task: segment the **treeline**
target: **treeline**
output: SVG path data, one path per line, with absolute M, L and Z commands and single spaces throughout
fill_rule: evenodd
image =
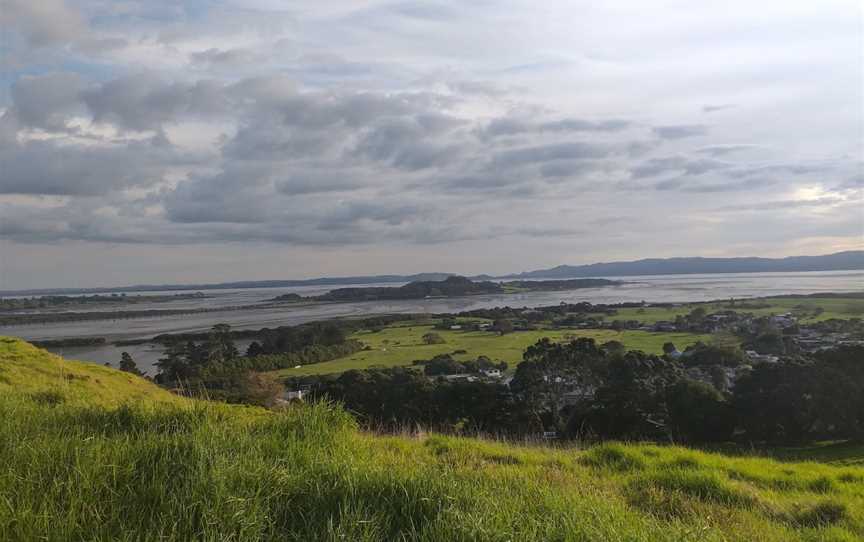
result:
M 124 293 L 118 294 L 102 295 L 98 294 L 77 296 L 53 295 L 48 295 L 36 297 L 0 298 L 0 311 L 36 309 L 73 306 L 77 305 L 112 304 L 126 304 L 164 302 L 192 299 L 198 299 L 206 297 L 202 292 L 182 293 L 167 295 L 137 295 L 129 296 Z
M 164 356 L 157 363 L 158 372 L 154 380 L 165 386 L 202 393 L 213 399 L 270 406 L 280 398 L 283 390 L 282 386 L 272 378 L 259 373 L 327 361 L 350 355 L 364 348 L 363 343 L 349 338 L 350 332 L 365 326 L 385 326 L 401 317 L 382 316 L 363 320 L 337 320 L 253 331 L 232 331 L 228 324 L 217 324 L 206 334 L 187 334 L 161 337 L 167 346 Z M 244 353 L 240 353 L 233 341 L 238 337 L 256 337 Z
M 90 346 L 106 344 L 106 339 L 103 337 L 79 337 L 77 338 L 51 339 L 47 340 L 39 340 L 29 341 L 34 345 L 41 348 L 79 347 L 82 346 Z
M 848 346 L 814 355 L 758 365 L 738 378 L 731 390 L 721 391 L 710 383 L 688 377 L 688 361 L 624 350 L 619 343 L 598 345 L 591 339 L 582 338 L 561 344 L 544 339 L 528 348 L 509 385 L 480 381 L 446 381 L 408 367 L 351 371 L 335 376 L 305 377 L 285 382 L 291 388 L 310 389 L 314 399 L 327 398 L 341 402 L 371 428 L 400 429 L 418 424 L 444 431 L 473 431 L 515 436 L 535 435 L 552 431 L 564 439 L 610 439 L 672 441 L 696 443 L 743 442 L 800 443 L 818 440 L 864 439 L 864 347 Z M 701 366 L 723 373 L 734 361 L 704 345 L 692 356 Z

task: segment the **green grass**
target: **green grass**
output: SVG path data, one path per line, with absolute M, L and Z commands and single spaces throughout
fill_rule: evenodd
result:
M 183 399 L 142 378 L 106 367 L 90 363 L 69 361 L 18 339 L 0 337 L 0 395 L 12 392 L 31 394 L 47 403 L 63 403 L 73 405 L 83 405 L 115 406 L 131 401 L 146 401 L 150 403 L 181 403 Z
M 457 541 L 847 541 L 864 539 L 864 468 L 705 453 L 674 446 L 607 444 L 582 450 L 429 435 L 384 437 L 360 432 L 347 414 L 332 405 L 296 405 L 277 412 L 191 400 L 167 401 L 144 381 L 101 367 L 84 367 L 49 356 L 18 341 L 3 340 L 0 362 L 5 383 L 0 394 L 0 540 L 120 540 Z M 98 373 L 101 381 L 142 388 L 124 403 L 108 385 L 63 389 L 64 400 L 44 400 L 39 393 L 54 393 L 56 368 Z M 39 375 L 43 364 L 47 375 L 27 384 L 27 375 Z
M 713 336 L 687 333 L 655 333 L 640 331 L 586 330 L 551 330 L 519 331 L 501 336 L 493 332 L 479 331 L 434 330 L 431 325 L 403 325 L 394 327 L 389 327 L 377 332 L 361 331 L 351 336 L 367 344 L 371 348 L 341 359 L 278 371 L 279 376 L 293 376 L 338 373 L 353 369 L 364 369 L 372 367 L 389 367 L 410 365 L 416 359 L 429 359 L 438 354 L 452 353 L 457 350 L 465 350 L 463 354 L 455 354 L 454 358 L 459 360 L 476 359 L 480 354 L 496 360 L 506 361 L 513 369 L 522 358 L 524 350 L 545 336 L 558 342 L 569 337 L 592 337 L 600 343 L 612 340 L 621 341 L 628 349 L 641 350 L 651 353 L 662 353 L 662 345 L 669 340 L 681 349 L 698 341 L 709 342 Z M 422 340 L 422 335 L 432 330 L 446 339 L 444 344 L 426 345 Z
M 788 312 L 798 313 L 799 320 L 806 323 L 826 320 L 834 318 L 839 319 L 860 318 L 864 317 L 864 299 L 856 298 L 773 298 L 737 300 L 741 303 L 770 305 L 769 307 L 753 309 L 730 305 L 726 302 L 685 304 L 675 307 L 618 308 L 616 315 L 603 317 L 607 320 L 637 320 L 647 323 L 653 323 L 664 320 L 674 321 L 676 316 L 685 315 L 697 307 L 703 307 L 708 313 L 724 310 L 733 310 L 743 313 L 751 313 L 757 316 L 777 315 Z M 825 311 L 818 315 L 813 312 L 817 307 Z

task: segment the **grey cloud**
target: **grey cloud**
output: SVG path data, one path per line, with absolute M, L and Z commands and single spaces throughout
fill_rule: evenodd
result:
M 30 44 L 37 47 L 68 43 L 72 42 L 82 37 L 87 30 L 85 21 L 78 12 L 68 7 L 63 0 L 4 0 L 0 13 L 0 24 L 9 31 L 17 31 L 23 33 Z
M 547 163 L 541 166 L 540 172 L 543 177 L 552 178 L 570 177 L 575 175 L 579 175 L 585 173 L 598 169 L 599 164 L 591 161 L 579 160 L 560 160 Z
M 530 133 L 557 132 L 613 132 L 623 130 L 632 126 L 632 122 L 620 119 L 611 119 L 598 121 L 570 118 L 541 122 L 537 122 L 515 117 L 502 117 L 491 120 L 481 132 L 484 137 L 496 137 Z
M 675 190 L 683 192 L 704 193 L 730 192 L 754 190 L 757 190 L 773 184 L 776 184 L 777 180 L 768 178 L 752 179 L 739 181 L 697 182 L 685 177 L 680 177 L 659 182 L 654 185 L 654 188 L 659 191 L 668 191 Z
M 186 116 L 202 116 L 223 113 L 230 109 L 222 85 L 214 81 L 201 80 L 193 84 L 175 83 L 164 83 L 157 78 L 143 74 L 120 78 L 86 90 L 82 93 L 83 99 L 92 113 L 95 122 L 108 122 L 116 124 L 119 128 L 141 131 L 158 129 L 167 123 L 175 122 Z
M 711 145 L 702 147 L 696 150 L 696 152 L 716 157 L 719 156 L 723 156 L 735 153 L 759 149 L 760 145 L 746 144 L 719 144 L 715 145 Z
M 651 130 L 658 136 L 664 139 L 680 139 L 693 137 L 707 135 L 708 131 L 707 127 L 703 125 L 666 125 L 664 126 L 656 126 Z
M 280 193 L 288 195 L 297 195 L 314 194 L 324 192 L 334 192 L 351 191 L 364 187 L 368 182 L 368 178 L 362 173 L 355 170 L 332 169 L 320 171 L 306 171 L 290 174 L 288 178 L 277 182 L 277 189 Z
M 67 123 L 71 115 L 79 113 L 84 109 L 80 94 L 85 87 L 85 83 L 79 75 L 72 73 L 51 73 L 38 76 L 27 76 L 19 78 L 12 87 L 11 94 L 15 115 L 20 122 L 26 125 L 51 131 L 57 130 L 62 131 L 67 129 Z
M 825 197 L 808 200 L 781 200 L 769 201 L 739 205 L 725 206 L 717 209 L 721 211 L 752 211 L 773 210 L 794 209 L 806 207 L 820 207 L 833 205 L 847 201 L 842 197 L 832 196 Z
M 637 179 L 652 177 L 668 173 L 683 173 L 689 175 L 700 175 L 711 172 L 733 168 L 733 164 L 711 158 L 698 158 L 692 159 L 682 156 L 672 156 L 670 157 L 653 158 L 643 162 L 638 165 L 631 168 L 630 172 L 632 178 Z
M 600 158 L 608 156 L 614 152 L 614 148 L 609 145 L 584 142 L 565 142 L 526 147 L 500 152 L 494 156 L 492 162 L 494 167 L 509 167 L 541 162 L 565 159 L 585 159 Z
M 441 143 L 436 138 L 458 123 L 444 117 L 426 114 L 417 118 L 397 118 L 385 119 L 361 137 L 353 152 L 400 168 L 415 170 L 443 165 L 454 160 L 462 154 L 459 146 L 449 143 Z
M 708 114 L 728 109 L 736 107 L 736 104 L 718 104 L 714 105 L 706 105 L 702 107 L 702 112 Z
M 641 163 L 637 166 L 631 168 L 631 176 L 635 179 L 645 178 L 659 175 L 667 172 L 683 170 L 687 163 L 687 158 L 676 156 L 675 157 L 653 158 Z
M 190 58 L 193 63 L 215 65 L 226 65 L 231 66 L 244 64 L 252 62 L 256 59 L 256 55 L 252 52 L 244 49 L 224 49 L 211 48 L 206 50 L 195 52 L 190 54 Z
M 120 147 L 108 147 L 59 145 L 51 141 L 31 141 L 24 144 L 7 147 L 0 150 L 0 194 L 27 194 L 96 196 L 133 186 L 143 186 L 161 181 L 169 165 L 182 162 L 182 158 L 168 150 L 156 148 L 146 142 Z

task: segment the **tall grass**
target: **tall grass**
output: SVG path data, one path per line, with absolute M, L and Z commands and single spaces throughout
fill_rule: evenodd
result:
M 654 541 L 806 541 L 864 539 L 864 468 L 775 461 L 763 458 L 731 457 L 682 448 L 608 443 L 582 451 L 424 434 L 417 436 L 378 436 L 360 432 L 351 417 L 335 405 L 295 405 L 278 412 L 190 400 L 135 399 L 125 403 L 98 397 L 103 387 L 86 388 L 91 398 L 72 397 L 80 390 L 54 390 L 0 385 L 0 540 L 116 540 L 463 541 Z M 0 354 L 0 374 L 12 381 L 24 365 L 37 370 L 39 361 L 20 359 L 11 364 Z M 69 370 L 84 370 L 69 362 Z

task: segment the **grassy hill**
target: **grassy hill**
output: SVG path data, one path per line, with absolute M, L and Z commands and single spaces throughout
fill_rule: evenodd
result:
M 75 406 L 92 406 L 113 407 L 132 402 L 152 404 L 181 404 L 184 400 L 144 379 L 127 373 L 90 363 L 71 362 L 18 339 L 0 337 L 0 395 L 15 393 L 33 397 L 46 404 L 59 403 Z
M 434 435 L 381 437 L 358 431 L 351 418 L 338 407 L 295 405 L 278 412 L 178 399 L 144 381 L 103 367 L 65 361 L 13 339 L 1 339 L 0 350 L 0 540 L 357 540 L 682 541 L 848 541 L 864 539 L 864 467 L 729 456 L 672 446 L 608 444 L 585 449 L 558 449 Z

